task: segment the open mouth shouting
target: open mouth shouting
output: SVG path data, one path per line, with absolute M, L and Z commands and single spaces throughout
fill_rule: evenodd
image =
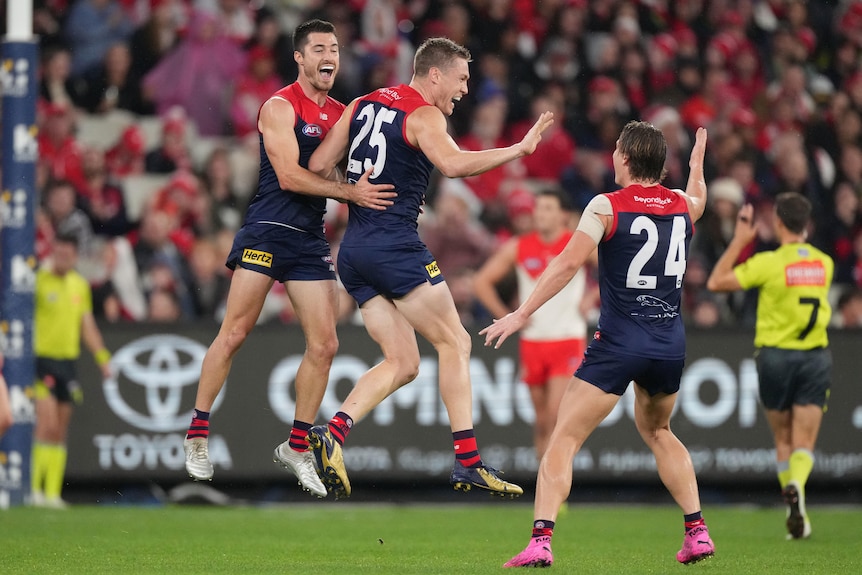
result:
M 322 80 L 329 81 L 333 80 L 335 71 L 335 65 L 323 65 L 319 70 L 320 75 Z

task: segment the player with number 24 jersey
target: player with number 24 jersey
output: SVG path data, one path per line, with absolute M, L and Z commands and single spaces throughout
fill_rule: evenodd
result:
M 612 211 L 613 221 L 611 230 L 599 247 L 601 302 L 601 312 L 594 347 L 612 349 L 617 353 L 665 359 L 683 359 L 685 355 L 685 334 L 680 310 L 682 281 L 693 228 L 688 206 L 683 196 L 661 185 L 646 187 L 634 183 L 623 190 L 606 194 L 596 201 L 608 200 Z

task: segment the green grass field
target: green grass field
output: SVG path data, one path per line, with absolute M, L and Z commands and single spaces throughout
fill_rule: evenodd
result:
M 167 506 L 163 507 L 75 506 L 62 512 L 18 507 L 0 513 L 0 574 L 18 574 L 270 574 L 467 574 L 504 573 L 500 566 L 527 543 L 533 513 L 527 502 L 499 502 L 491 504 L 443 505 L 308 504 L 264 507 Z M 714 558 L 688 567 L 677 563 L 674 556 L 682 541 L 681 515 L 674 507 L 581 506 L 573 505 L 559 518 L 553 542 L 555 562 L 551 572 L 589 574 L 713 573 L 767 575 L 853 574 L 862 572 L 862 510 L 809 509 L 815 533 L 808 541 L 784 541 L 782 510 L 729 507 L 706 508 L 705 515 L 718 551 Z

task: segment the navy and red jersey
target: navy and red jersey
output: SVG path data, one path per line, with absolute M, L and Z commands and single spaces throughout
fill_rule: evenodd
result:
M 260 165 L 258 191 L 248 207 L 244 224 L 268 224 L 284 226 L 325 238 L 323 218 L 326 206 L 326 198 L 298 193 L 281 189 L 277 176 L 265 150 L 262 133 L 260 135 Z M 272 97 L 280 97 L 290 102 L 295 110 L 294 130 L 300 151 L 299 164 L 307 169 L 310 157 L 322 141 L 327 132 L 339 118 L 345 106 L 331 97 L 327 97 L 325 104 L 320 106 L 305 95 L 300 85 L 295 82 L 275 92 Z
M 368 180 L 375 184 L 388 183 L 394 184 L 397 194 L 392 205 L 382 212 L 350 204 L 348 223 L 342 243 L 353 246 L 386 246 L 420 242 L 417 229 L 417 220 L 434 166 L 422 151 L 410 144 L 406 135 L 406 118 L 419 107 L 431 105 L 414 89 L 404 84 L 395 87 L 379 89 L 358 99 L 350 122 L 347 176 L 348 181 L 356 182 L 369 167 L 375 166 Z
M 685 357 L 685 332 L 680 312 L 682 285 L 693 227 L 685 197 L 662 186 L 631 185 L 621 190 L 607 194 L 613 210 L 613 226 L 599 246 L 601 309 L 597 335 L 603 346 L 612 347 L 619 353 L 657 359 L 681 359 Z

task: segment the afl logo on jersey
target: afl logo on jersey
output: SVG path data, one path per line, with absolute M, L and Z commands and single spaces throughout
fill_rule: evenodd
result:
M 321 127 L 315 124 L 308 124 L 303 127 L 303 132 L 306 136 L 313 137 L 322 137 L 323 131 Z

